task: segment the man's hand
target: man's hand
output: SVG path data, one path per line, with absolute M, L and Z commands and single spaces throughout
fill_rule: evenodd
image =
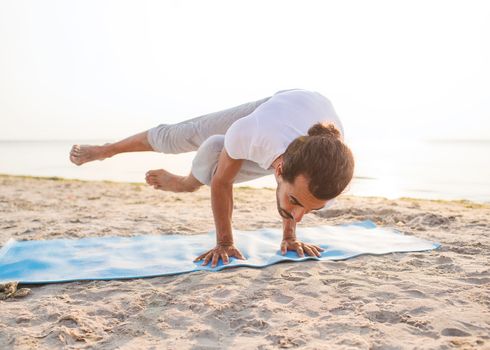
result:
M 283 218 L 283 239 L 281 245 L 281 251 L 282 255 L 285 255 L 287 251 L 296 251 L 300 257 L 304 257 L 305 252 L 307 255 L 320 257 L 322 255 L 319 253 L 325 250 L 320 247 L 315 245 L 309 244 L 304 243 L 296 239 L 296 223 L 294 220 L 288 219 Z
M 282 240 L 281 247 L 281 251 L 282 255 L 285 255 L 287 251 L 296 251 L 300 257 L 304 257 L 305 252 L 307 255 L 320 257 L 324 249 L 318 246 L 311 244 L 304 243 L 299 241 L 295 238 L 287 238 Z
M 211 267 L 214 268 L 217 264 L 220 257 L 225 265 L 229 263 L 229 257 L 235 257 L 242 260 L 247 260 L 238 249 L 233 245 L 217 245 L 216 247 L 201 255 L 194 260 L 194 262 L 201 261 L 199 260 L 205 259 L 201 266 L 204 266 L 208 264 L 211 259 L 212 262 Z

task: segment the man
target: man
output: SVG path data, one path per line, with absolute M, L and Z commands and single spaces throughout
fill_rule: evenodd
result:
M 267 98 L 175 124 L 163 124 L 115 143 L 100 146 L 74 145 L 70 153 L 70 160 L 78 165 L 95 160 L 101 160 L 123 152 L 152 151 L 167 153 L 178 153 L 197 151 L 189 176 L 177 176 L 162 169 L 147 171 L 146 182 L 156 189 L 177 192 L 192 192 L 205 184 L 211 186 L 211 201 L 217 237 L 217 246 L 198 257 L 194 261 L 204 260 L 202 265 L 207 265 L 211 260 L 211 266 L 215 267 L 220 259 L 227 265 L 230 257 L 245 259 L 234 244 L 232 232 L 233 183 L 246 181 L 273 173 L 278 184 L 276 192 L 277 208 L 283 220 L 283 238 L 280 252 L 295 251 L 300 255 L 320 256 L 322 248 L 299 241 L 295 236 L 296 223 L 301 221 L 304 214 L 320 209 L 330 200 L 341 194 L 353 177 L 354 159 L 351 151 L 343 142 L 343 127 L 329 100 L 319 93 L 300 89 L 280 91 Z

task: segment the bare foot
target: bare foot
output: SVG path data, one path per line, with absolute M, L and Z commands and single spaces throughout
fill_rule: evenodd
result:
M 111 156 L 107 152 L 106 148 L 104 146 L 80 145 L 73 145 L 70 153 L 70 157 L 71 162 L 77 165 L 81 165 L 88 162 L 96 160 L 102 160 Z
M 157 170 L 151 170 L 146 173 L 146 181 L 149 185 L 154 187 L 155 189 L 174 192 L 192 192 L 196 190 L 200 187 L 197 183 L 195 183 L 186 176 L 180 176 L 170 173 L 163 169 L 159 169 Z

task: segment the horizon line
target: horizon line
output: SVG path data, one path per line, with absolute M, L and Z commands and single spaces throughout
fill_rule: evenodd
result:
M 51 139 L 47 138 L 37 139 L 0 139 L 0 142 L 76 142 L 84 142 L 107 141 L 115 139 L 122 139 L 125 137 L 117 138 L 100 138 L 82 139 L 84 138 L 77 139 L 73 138 L 67 139 Z M 427 142 L 443 142 L 441 143 L 450 142 L 459 142 L 490 143 L 490 138 L 419 138 L 416 140 Z

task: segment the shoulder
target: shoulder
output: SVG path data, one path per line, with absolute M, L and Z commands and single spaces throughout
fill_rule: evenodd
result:
M 257 126 L 255 118 L 253 115 L 249 115 L 234 122 L 228 129 L 225 135 L 224 143 L 224 147 L 230 157 L 236 159 L 249 159 L 250 149 L 253 143 L 254 138 L 256 134 Z

